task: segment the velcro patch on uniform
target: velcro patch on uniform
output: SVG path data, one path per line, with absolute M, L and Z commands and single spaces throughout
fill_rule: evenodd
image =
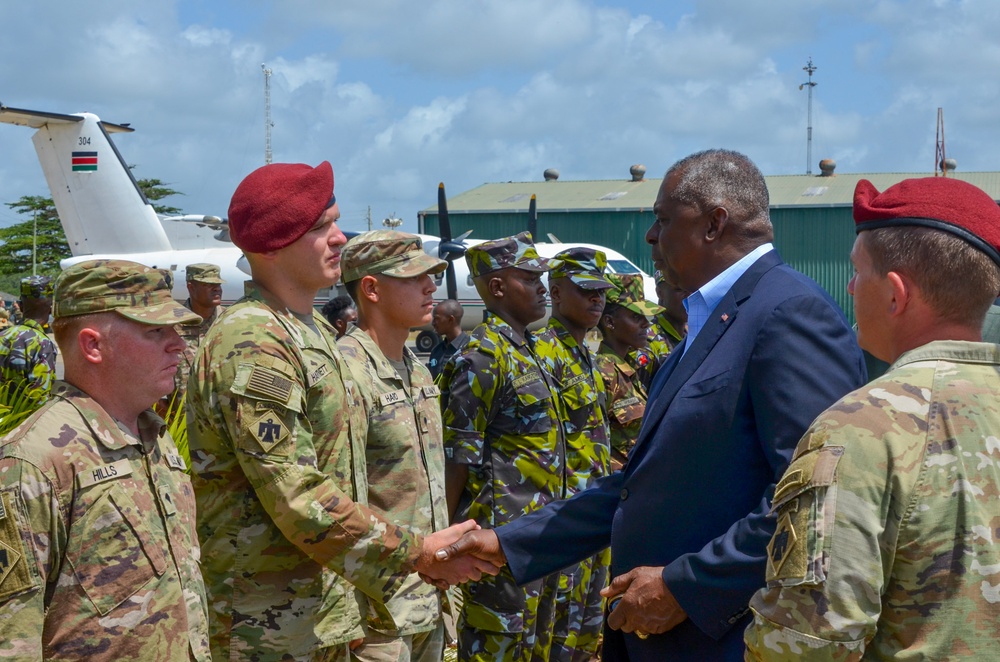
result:
M 245 429 L 258 443 L 264 452 L 268 452 L 288 437 L 289 429 L 277 412 L 269 409 L 258 416 L 249 418 L 245 424 Z
M 584 373 L 581 373 L 570 378 L 562 383 L 562 388 L 565 389 L 569 388 L 587 380 L 587 378 L 590 376 Z
M 799 576 L 804 575 L 806 555 L 805 550 L 800 548 L 799 542 L 799 533 L 797 533 L 790 512 L 784 512 L 780 518 L 774 534 L 767 547 L 768 557 L 767 579 L 770 580 L 778 577 Z M 801 570 L 797 567 L 801 564 Z
M 84 488 L 110 480 L 122 478 L 132 473 L 132 467 L 130 461 L 123 459 L 112 463 L 96 467 L 85 472 L 77 473 L 77 483 L 80 488 Z
M 406 392 L 402 388 L 397 390 L 379 395 L 379 402 L 382 407 L 384 407 L 401 402 L 406 401 Z
M 292 390 L 293 382 L 275 371 L 255 364 L 248 380 L 246 390 L 247 394 L 254 394 L 282 402 L 287 402 Z
M 0 600 L 33 588 L 38 585 L 33 581 L 28 565 L 28 556 L 24 547 L 24 543 L 14 514 L 13 493 L 5 492 L 0 495 L 0 504 L 6 516 L 0 520 Z
M 187 471 L 187 465 L 183 457 L 178 454 L 173 453 L 169 453 L 165 456 L 168 464 L 171 468 L 178 469 L 182 471 Z
M 532 370 L 519 377 L 517 377 L 513 380 L 512 385 L 514 389 L 520 388 L 520 387 L 533 382 L 541 380 L 541 375 L 539 371 L 535 370 Z
M 174 503 L 170 488 L 166 485 L 160 485 L 157 489 L 160 501 L 166 515 L 171 516 L 175 515 L 177 511 L 176 505 Z
M 641 400 L 637 397 L 634 396 L 620 400 L 619 400 L 612 404 L 611 411 L 617 411 L 628 407 L 633 405 L 640 404 Z
M 428 385 L 422 387 L 423 396 L 427 398 L 439 397 L 441 393 L 440 388 L 436 385 Z
M 309 386 L 312 387 L 317 383 L 331 371 L 331 367 L 327 364 L 323 364 L 308 374 L 307 378 Z

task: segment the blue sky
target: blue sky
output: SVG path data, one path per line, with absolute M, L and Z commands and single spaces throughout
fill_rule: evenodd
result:
M 346 229 L 364 229 L 369 205 L 376 225 L 392 213 L 404 219 L 404 229 L 416 230 L 416 212 L 434 203 L 439 180 L 452 195 L 492 181 L 541 181 L 545 168 L 556 167 L 565 179 L 625 179 L 631 164 L 643 163 L 654 178 L 687 153 L 713 146 L 745 151 L 768 174 L 802 173 L 806 166 L 806 61 L 814 60 L 813 172 L 820 158 L 834 158 L 839 172 L 932 172 L 937 108 L 944 107 L 948 153 L 964 171 L 997 170 L 1000 98 L 1000 4 L 992 0 L 718 0 L 712 1 L 454 0 L 299 0 L 277 1 L 110 0 L 94 3 L 43 1 L 5 4 L 0 25 L 0 101 L 10 106 L 58 112 L 94 112 L 107 121 L 132 123 L 136 133 L 116 136 L 116 143 L 139 177 L 157 177 L 186 195 L 168 201 L 190 213 L 224 214 L 239 179 L 264 162 L 262 62 L 271 67 L 274 160 L 313 163 L 332 161 Z M 26 129 L 0 124 L 0 203 L 48 192 Z M 1 207 L 0 226 L 18 219 L 8 208 Z

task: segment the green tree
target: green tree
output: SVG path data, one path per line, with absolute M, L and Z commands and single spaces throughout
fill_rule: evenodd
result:
M 59 262 L 72 255 L 52 199 L 48 197 L 34 196 L 24 196 L 16 202 L 6 204 L 17 213 L 28 217 L 25 221 L 0 229 L 0 276 L 12 276 L 16 282 L 19 278 L 32 273 L 32 253 L 34 228 L 37 221 L 37 246 L 36 251 L 37 273 L 52 275 L 59 273 Z M 160 180 L 155 178 L 137 180 L 138 186 L 157 213 L 167 215 L 175 215 L 183 213 L 179 208 L 159 203 L 163 198 L 183 194 L 170 188 Z

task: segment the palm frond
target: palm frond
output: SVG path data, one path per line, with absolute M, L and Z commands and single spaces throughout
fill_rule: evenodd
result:
M 48 399 L 47 394 L 28 387 L 27 379 L 19 381 L 8 381 L 0 384 L 0 436 L 8 433 L 33 414 Z
M 187 429 L 185 404 L 186 400 L 185 393 L 174 390 L 163 418 L 167 424 L 168 430 L 180 454 L 184 458 L 187 468 L 187 472 L 191 474 L 191 465 Z

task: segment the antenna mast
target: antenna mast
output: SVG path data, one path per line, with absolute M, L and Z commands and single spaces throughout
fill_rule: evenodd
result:
M 812 106 L 813 88 L 818 84 L 812 81 L 812 75 L 817 69 L 813 64 L 810 56 L 807 61 L 807 65 L 802 69 L 808 73 L 808 81 L 798 86 L 801 91 L 804 87 L 808 87 L 807 134 L 807 161 L 806 174 L 811 176 L 812 172 L 811 168 L 812 158 Z
M 272 163 L 271 130 L 273 123 L 271 120 L 270 97 L 270 88 L 269 81 L 272 74 L 272 70 L 262 63 L 261 66 L 264 76 L 265 112 L 265 165 Z
M 947 177 L 947 170 L 945 166 L 946 153 L 945 150 L 945 138 L 943 114 L 943 108 L 939 107 L 937 110 L 936 148 L 934 171 L 935 176 Z

